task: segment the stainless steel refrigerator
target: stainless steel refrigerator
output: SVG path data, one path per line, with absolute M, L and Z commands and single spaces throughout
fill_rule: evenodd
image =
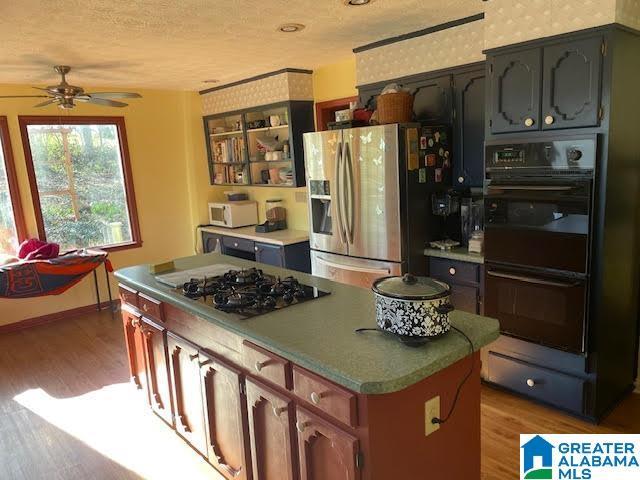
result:
M 424 244 L 435 232 L 429 232 L 430 210 L 427 179 L 420 168 L 419 132 L 420 124 L 384 125 L 304 134 L 305 164 L 309 199 L 310 237 L 312 274 L 342 282 L 367 287 L 377 278 L 389 275 L 397 275 L 407 272 L 422 274 L 426 268 L 426 259 L 423 254 Z

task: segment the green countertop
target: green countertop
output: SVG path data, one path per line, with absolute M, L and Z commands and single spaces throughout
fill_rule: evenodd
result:
M 484 264 L 484 257 L 482 254 L 474 253 L 470 253 L 466 247 L 457 247 L 449 250 L 445 250 L 433 248 L 426 248 L 424 252 L 425 256 L 441 258 L 460 261 L 480 264 Z
M 370 290 L 338 283 L 306 274 L 260 264 L 264 272 L 281 276 L 294 275 L 302 282 L 330 292 L 328 296 L 244 320 L 235 315 L 222 312 L 201 302 L 190 300 L 174 289 L 156 281 L 146 265 L 123 268 L 114 273 L 120 282 L 221 326 L 301 366 L 354 391 L 369 394 L 382 394 L 401 390 L 434 374 L 468 355 L 470 348 L 468 342 L 455 330 L 418 348 L 411 348 L 400 343 L 394 336 L 380 332 L 354 333 L 355 328 L 376 326 L 374 294 Z M 452 324 L 467 334 L 477 350 L 498 338 L 499 325 L 497 320 L 454 310 L 450 315 Z M 214 253 L 175 260 L 176 269 L 183 270 L 219 263 L 243 267 L 257 266 L 257 263 Z

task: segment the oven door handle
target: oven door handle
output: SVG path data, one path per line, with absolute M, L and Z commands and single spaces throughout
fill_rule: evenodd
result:
M 490 185 L 486 187 L 490 190 L 505 190 L 528 191 L 568 191 L 572 190 L 576 188 L 575 186 L 562 186 L 540 185 Z
M 567 283 L 565 282 L 549 280 L 538 278 L 514 274 L 505 273 L 493 271 L 487 271 L 487 275 L 495 277 L 519 281 L 534 284 L 546 286 L 550 286 L 564 288 L 569 288 L 574 287 L 580 285 L 579 281 Z

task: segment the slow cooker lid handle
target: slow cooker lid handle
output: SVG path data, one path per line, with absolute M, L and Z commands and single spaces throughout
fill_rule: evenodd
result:
M 405 273 L 402 278 L 402 282 L 409 285 L 413 285 L 413 284 L 417 283 L 417 278 L 413 275 L 409 273 Z

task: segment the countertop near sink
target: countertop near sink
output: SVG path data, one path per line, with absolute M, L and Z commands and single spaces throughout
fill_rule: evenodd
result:
M 260 242 L 283 246 L 309 241 L 309 232 L 302 230 L 298 230 L 288 229 L 265 233 L 259 233 L 255 231 L 255 226 L 251 226 L 236 228 L 230 228 L 210 226 L 200 228 L 201 231 L 222 235 L 242 238 Z
M 235 314 L 225 313 L 203 303 L 186 298 L 178 291 L 157 282 L 145 264 L 118 270 L 115 274 L 120 282 L 146 294 L 210 321 L 353 391 L 368 394 L 381 394 L 402 390 L 444 369 L 470 354 L 470 346 L 460 334 L 454 331 L 419 348 L 411 348 L 400 343 L 395 336 L 376 331 L 355 333 L 356 329 L 363 327 L 376 328 L 375 299 L 371 290 L 337 283 L 310 275 L 260 264 L 265 273 L 283 276 L 294 275 L 299 281 L 332 293 L 327 296 L 241 321 Z M 497 320 L 454 310 L 450 315 L 452 324 L 464 332 L 471 340 L 476 351 L 498 338 L 499 325 Z M 183 270 L 218 263 L 230 264 L 239 267 L 257 266 L 254 262 L 214 253 L 175 260 L 176 268 Z
M 484 257 L 482 254 L 474 253 L 470 253 L 466 247 L 457 247 L 450 250 L 445 250 L 433 248 L 426 248 L 424 251 L 424 255 L 430 257 L 442 258 L 447 259 L 480 264 L 484 264 Z

